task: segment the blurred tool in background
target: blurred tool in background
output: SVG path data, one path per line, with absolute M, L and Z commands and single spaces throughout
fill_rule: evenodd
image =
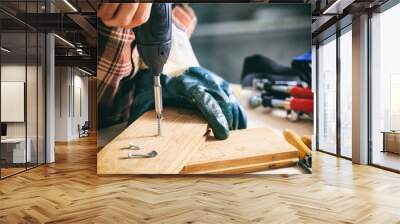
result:
M 310 87 L 311 83 L 311 52 L 304 53 L 306 54 L 298 56 L 293 59 L 291 68 L 280 65 L 273 61 L 261 55 L 256 55 L 246 58 L 245 61 L 242 74 L 242 86 L 251 86 L 256 93 L 249 98 L 250 107 L 255 108 L 262 105 L 264 107 L 285 109 L 289 118 L 293 121 L 295 121 L 302 117 L 306 117 L 312 119 L 313 107 L 313 94 Z
M 297 121 L 301 117 L 307 116 L 308 118 L 312 118 L 313 108 L 313 99 L 290 98 L 285 100 L 279 99 L 274 99 L 272 95 L 265 94 L 260 95 L 262 96 L 256 95 L 251 96 L 249 100 L 250 106 L 254 108 L 261 105 L 265 107 L 278 108 L 285 109 L 290 120 Z
M 311 90 L 306 83 L 302 82 L 288 81 L 269 81 L 271 80 L 264 78 L 266 79 L 253 79 L 253 89 L 262 92 L 270 92 L 276 94 L 275 98 L 279 98 L 282 97 L 283 99 L 291 96 L 299 98 L 308 98 L 312 99 L 313 98 L 313 94 Z
M 296 57 L 292 60 L 291 67 L 295 70 L 299 72 L 300 72 L 301 79 L 305 82 L 310 86 L 311 86 L 311 77 L 312 67 L 311 69 L 312 56 L 311 51 L 309 51 L 304 54 Z
M 269 58 L 262 55 L 257 54 L 245 58 L 241 76 L 241 80 L 242 86 L 247 87 L 252 86 L 254 79 L 267 79 L 272 82 L 277 81 L 285 81 L 300 82 L 304 81 L 300 78 L 303 76 L 302 73 L 290 67 L 284 66 L 277 63 Z

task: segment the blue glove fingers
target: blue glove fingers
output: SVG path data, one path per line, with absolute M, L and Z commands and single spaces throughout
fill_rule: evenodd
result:
M 216 100 L 217 100 L 223 111 L 229 124 L 230 130 L 238 129 L 247 126 L 247 119 L 243 109 L 236 99 L 229 83 L 217 75 L 206 69 L 198 67 L 192 67 L 187 70 L 186 75 L 194 77 L 197 82 L 200 80 L 203 85 L 207 87 L 207 91 L 211 93 Z
M 227 120 L 220 106 L 213 96 L 205 91 L 198 88 L 194 88 L 189 92 L 191 92 L 187 97 L 192 98 L 197 107 L 202 113 L 206 119 L 212 130 L 215 138 L 222 140 L 228 138 L 229 134 L 229 125 Z
M 240 104 L 238 104 L 239 110 L 239 122 L 238 129 L 246 129 L 247 127 L 247 116 L 243 108 Z
M 238 129 L 239 123 L 239 110 L 238 105 L 236 101 L 233 96 L 230 96 L 230 102 L 232 113 L 232 123 L 231 130 L 235 130 Z
M 221 78 L 220 87 L 225 93 L 229 98 L 231 107 L 232 107 L 232 115 L 233 115 L 232 119 L 232 123 L 231 130 L 241 129 L 239 128 L 243 126 L 243 110 L 243 109 L 240 104 L 237 100 L 235 96 L 229 83 L 226 81 L 222 79 Z M 247 124 L 246 119 L 244 121 L 246 123 L 244 126 L 248 125 Z
M 233 118 L 231 106 L 229 103 L 229 98 L 216 82 L 210 78 L 212 73 L 208 73 L 208 71 L 204 69 L 194 67 L 188 70 L 187 70 L 185 74 L 180 76 L 176 79 L 176 83 L 177 90 L 179 95 L 185 95 L 190 98 L 194 93 L 196 91 L 207 92 L 207 94 L 211 96 L 218 104 L 222 111 L 228 123 L 228 128 L 231 128 L 233 124 L 232 125 Z
M 207 90 L 207 91 L 217 102 L 222 110 L 223 114 L 224 114 L 229 126 L 229 129 L 232 130 L 234 119 L 233 107 L 235 106 L 230 103 L 230 101 L 229 96 L 225 95 L 225 93 L 212 90 Z

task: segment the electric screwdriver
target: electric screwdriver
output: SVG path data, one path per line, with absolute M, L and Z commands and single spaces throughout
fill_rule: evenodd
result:
M 162 104 L 162 89 L 160 81 L 160 75 L 167 60 L 170 52 L 171 46 L 172 14 L 171 16 L 171 3 L 153 3 L 152 6 L 150 16 L 148 21 L 140 26 L 133 29 L 139 54 L 144 63 L 148 66 L 151 73 L 154 77 L 153 79 L 155 103 L 155 108 L 158 127 L 158 135 L 161 136 L 162 130 L 161 126 L 163 105 Z

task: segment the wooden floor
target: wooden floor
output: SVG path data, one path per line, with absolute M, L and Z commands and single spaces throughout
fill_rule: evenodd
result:
M 19 168 L 1 168 L 1 176 L 2 178 L 5 177 L 21 172 L 26 170 L 25 167 L 21 168 L 17 167 Z
M 373 155 L 373 163 L 378 165 L 386 167 L 397 170 L 400 170 L 400 155 L 390 152 L 383 152 L 376 150 L 374 150 Z
M 321 223 L 400 223 L 400 175 L 368 166 L 352 165 L 350 161 L 340 159 L 321 153 L 314 153 L 314 175 L 276 176 L 245 175 L 237 176 L 184 176 L 96 176 L 96 155 L 95 138 L 91 137 L 65 145 L 58 145 L 56 152 L 57 163 L 40 167 L 0 181 L 0 223 L 149 223 Z

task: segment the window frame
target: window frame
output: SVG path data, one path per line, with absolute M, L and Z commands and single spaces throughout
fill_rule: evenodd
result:
M 346 159 L 347 160 L 352 160 L 352 158 L 342 155 L 341 150 L 341 129 L 340 106 L 341 100 L 340 94 L 341 69 L 340 64 L 341 57 L 340 52 L 340 48 L 341 36 L 348 32 L 352 32 L 351 28 L 352 24 L 351 21 L 349 24 L 349 17 L 344 17 L 343 27 L 337 27 L 336 32 L 330 35 L 323 39 L 319 40 L 316 46 L 316 92 L 317 90 L 316 99 L 316 106 L 315 110 L 317 114 L 316 115 L 316 149 L 318 151 L 331 155 Z M 331 41 L 336 41 L 336 95 L 336 149 L 335 153 L 330 152 L 326 150 L 320 148 L 319 135 L 320 126 L 319 125 L 319 121 L 320 117 L 319 112 L 319 103 L 318 105 L 319 97 L 320 70 L 319 59 L 320 55 L 319 52 L 320 46 L 323 42 L 325 44 Z M 336 24 L 332 25 L 336 27 Z

